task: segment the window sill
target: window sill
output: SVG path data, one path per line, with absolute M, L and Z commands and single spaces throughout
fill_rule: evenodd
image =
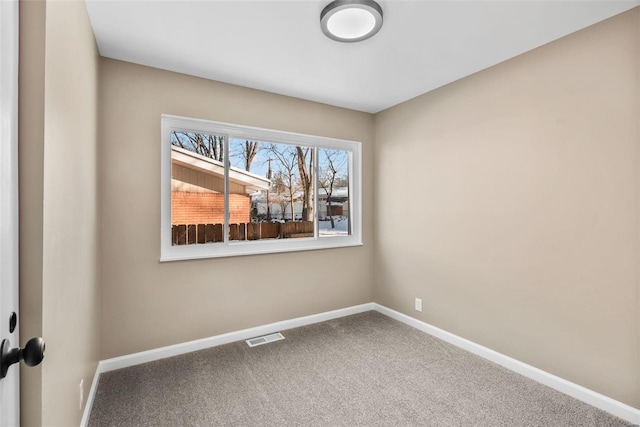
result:
M 297 241 L 250 241 L 222 243 L 197 244 L 181 246 L 169 246 L 163 249 L 159 262 L 215 258 L 281 253 L 349 247 L 363 246 L 363 242 L 351 236 L 347 237 L 339 237 L 306 238 L 294 239 Z

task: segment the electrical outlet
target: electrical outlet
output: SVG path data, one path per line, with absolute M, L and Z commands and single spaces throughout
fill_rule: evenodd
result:
M 84 381 L 82 378 L 81 380 L 78 387 L 79 397 L 79 410 L 82 410 L 83 405 L 84 393 Z
M 415 310 L 421 312 L 422 312 L 422 299 L 418 298 L 415 298 Z

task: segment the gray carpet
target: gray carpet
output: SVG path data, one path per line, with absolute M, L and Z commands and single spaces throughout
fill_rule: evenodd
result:
M 466 426 L 626 426 L 631 425 L 622 420 L 414 329 L 376 312 L 372 311 L 282 332 L 286 340 L 251 348 L 243 341 L 102 374 L 100 378 L 89 423 L 91 427 L 106 426 Z

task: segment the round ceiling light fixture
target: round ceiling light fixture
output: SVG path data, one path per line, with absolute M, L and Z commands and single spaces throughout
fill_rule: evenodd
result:
M 334 40 L 342 42 L 358 42 L 369 38 L 376 34 L 381 28 L 383 21 L 383 15 L 382 10 L 378 3 L 372 0 L 334 0 L 323 9 L 320 17 L 321 29 L 326 36 Z

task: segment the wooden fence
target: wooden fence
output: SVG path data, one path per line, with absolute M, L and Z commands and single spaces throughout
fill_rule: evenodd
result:
M 273 223 L 251 223 L 229 224 L 229 241 L 235 241 L 270 239 L 276 239 L 310 237 L 314 237 L 314 223 L 311 221 L 295 221 L 297 222 Z M 177 224 L 172 226 L 172 245 L 181 245 L 211 243 L 224 241 L 223 229 L 223 224 Z

